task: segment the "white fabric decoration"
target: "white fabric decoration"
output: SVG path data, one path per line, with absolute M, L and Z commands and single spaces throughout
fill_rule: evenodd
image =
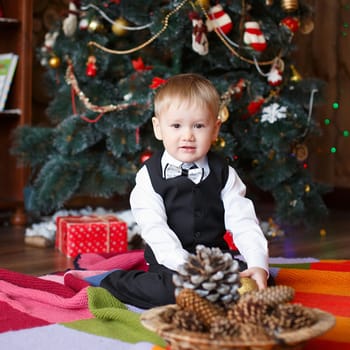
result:
M 69 37 L 73 36 L 77 28 L 78 24 L 78 19 L 77 12 L 78 14 L 78 9 L 74 2 L 70 0 L 69 7 L 69 12 L 68 16 L 64 19 L 62 23 L 62 27 L 64 34 L 68 37 Z
M 274 103 L 273 103 L 268 106 L 264 107 L 262 111 L 261 122 L 268 122 L 272 124 L 273 123 L 280 119 L 282 119 L 286 118 L 287 114 L 287 107 L 278 105 L 280 104 Z

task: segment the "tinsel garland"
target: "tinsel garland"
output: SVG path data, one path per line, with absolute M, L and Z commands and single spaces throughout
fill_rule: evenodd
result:
M 122 103 L 117 105 L 111 104 L 103 106 L 98 106 L 91 103 L 89 99 L 80 88 L 77 80 L 74 73 L 74 69 L 72 61 L 68 57 L 67 60 L 68 64 L 65 76 L 66 84 L 71 85 L 72 91 L 72 97 L 73 111 L 75 114 L 75 104 L 74 95 L 78 96 L 80 100 L 88 110 L 99 113 L 99 115 L 96 119 L 92 120 L 85 117 L 81 116 L 81 118 L 89 122 L 93 123 L 98 121 L 102 116 L 104 114 L 109 112 L 125 110 L 131 106 L 136 106 L 136 103 Z

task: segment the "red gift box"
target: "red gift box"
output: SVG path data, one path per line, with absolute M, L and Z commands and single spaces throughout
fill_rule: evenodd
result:
M 102 253 L 125 252 L 127 249 L 127 224 L 119 220 L 114 216 L 110 215 L 100 216 L 95 216 L 63 216 L 56 219 L 57 228 L 55 246 L 56 248 L 68 257 L 74 257 L 81 253 Z

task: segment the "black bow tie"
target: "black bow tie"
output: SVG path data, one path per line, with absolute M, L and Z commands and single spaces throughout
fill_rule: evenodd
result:
M 164 171 L 165 178 L 168 179 L 174 178 L 180 176 L 186 176 L 192 181 L 197 184 L 203 179 L 204 173 L 204 169 L 198 167 L 194 164 L 188 169 L 170 164 L 167 164 Z

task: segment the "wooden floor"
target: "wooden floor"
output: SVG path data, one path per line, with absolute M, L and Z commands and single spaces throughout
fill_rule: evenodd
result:
M 321 224 L 311 229 L 290 228 L 284 227 L 284 235 L 270 239 L 270 257 L 313 257 L 323 259 L 350 259 L 350 214 L 349 210 L 341 209 L 332 209 L 328 218 Z M 25 227 L 10 226 L 5 220 L 0 227 L 0 268 L 9 269 L 15 271 L 33 275 L 40 275 L 53 272 L 62 271 L 73 267 L 73 260 L 66 257 L 52 247 L 46 248 L 36 248 L 24 244 Z M 320 229 L 325 230 L 326 235 L 320 235 Z M 263 214 L 266 215 L 266 207 Z

